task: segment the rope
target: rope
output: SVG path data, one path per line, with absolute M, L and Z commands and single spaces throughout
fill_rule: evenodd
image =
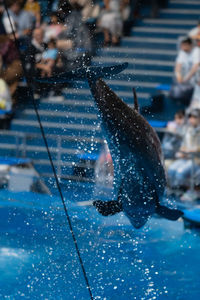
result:
M 45 145 L 50 163 L 56 183 L 62 202 L 64 210 L 68 223 L 73 240 L 75 247 L 79 260 L 82 270 L 86 284 L 91 300 L 93 300 L 94 299 L 92 294 L 91 289 L 89 282 L 81 256 L 76 237 L 74 233 L 71 220 L 68 213 L 68 210 L 65 203 L 63 195 L 56 172 L 55 168 L 49 148 L 42 123 L 41 124 L 41 119 L 38 111 L 36 102 L 34 98 L 32 87 L 30 83 L 29 79 L 27 75 L 27 72 L 24 66 L 20 51 L 18 46 L 18 42 L 16 38 L 15 32 L 13 27 L 7 5 L 5 0 L 3 0 L 4 5 L 9 21 L 14 39 L 14 41 L 20 57 L 25 78 L 26 78 L 27 84 L 28 87 L 31 92 L 30 94 L 34 108 L 36 114 L 40 129 Z

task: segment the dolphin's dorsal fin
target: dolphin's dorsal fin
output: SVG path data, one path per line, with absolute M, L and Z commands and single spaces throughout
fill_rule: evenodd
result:
M 138 100 L 135 88 L 133 88 L 134 103 L 134 108 L 138 113 L 139 111 L 139 107 Z

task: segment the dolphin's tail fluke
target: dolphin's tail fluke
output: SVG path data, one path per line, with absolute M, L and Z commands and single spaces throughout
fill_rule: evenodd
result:
M 124 64 L 113 65 L 115 66 L 97 67 L 99 66 L 84 67 L 78 68 L 69 72 L 60 73 L 59 75 L 50 77 L 40 78 L 36 78 L 36 81 L 43 83 L 51 83 L 49 84 L 55 83 L 53 84 L 60 83 L 66 83 L 72 80 L 86 80 L 88 79 L 93 81 L 99 78 L 107 78 L 119 73 L 126 69 L 128 65 L 128 63 L 122 63 Z
M 156 213 L 162 217 L 166 218 L 166 219 L 174 221 L 181 217 L 182 215 L 183 217 L 183 212 L 177 209 L 171 209 L 167 207 L 160 205 L 159 204 L 156 208 Z

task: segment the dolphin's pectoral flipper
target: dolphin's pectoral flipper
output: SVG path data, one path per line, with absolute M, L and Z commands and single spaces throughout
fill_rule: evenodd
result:
M 183 212 L 177 209 L 171 209 L 165 206 L 159 205 L 157 205 L 156 208 L 156 213 L 162 217 L 163 217 L 170 220 L 174 220 L 174 221 L 176 220 L 183 215 Z
M 113 215 L 122 211 L 122 204 L 120 200 L 112 201 L 105 201 L 97 200 L 93 202 L 94 207 L 95 206 L 99 213 L 105 216 Z
M 93 202 L 94 207 L 95 206 L 99 213 L 105 216 L 113 215 L 122 211 L 123 211 L 122 203 L 121 199 L 122 187 L 122 183 L 119 189 L 117 200 L 105 201 L 97 200 Z

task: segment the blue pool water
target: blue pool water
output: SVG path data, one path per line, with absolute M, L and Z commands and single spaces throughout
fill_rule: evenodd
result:
M 79 186 L 66 193 L 66 201 L 73 226 L 92 291 L 94 299 L 114 299 L 118 300 L 141 299 L 171 299 L 190 300 L 199 299 L 200 291 L 200 232 L 193 230 L 184 229 L 183 221 L 171 222 L 163 219 L 153 218 L 141 230 L 135 230 L 131 225 L 128 219 L 121 213 L 111 217 L 101 217 L 92 206 L 81 206 L 77 204 L 84 198 L 84 186 Z M 59 198 L 27 193 L 15 193 L 0 191 L 0 299 L 90 299 L 85 283 L 72 239 Z M 76 198 L 76 202 L 71 202 L 70 195 L 72 199 Z M 87 196 L 89 198 L 89 187 Z

